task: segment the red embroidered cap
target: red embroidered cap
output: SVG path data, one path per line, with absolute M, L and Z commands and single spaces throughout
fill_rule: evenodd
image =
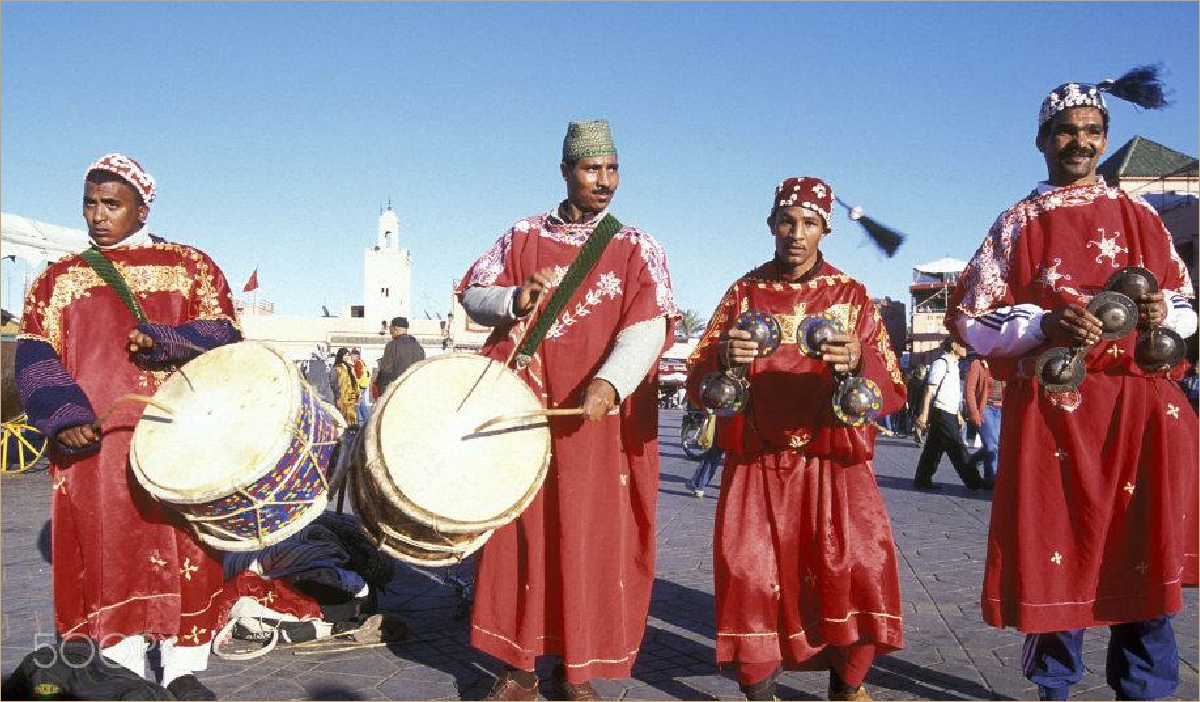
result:
M 776 189 L 773 208 L 786 207 L 800 207 L 814 211 L 822 218 L 828 230 L 832 230 L 832 205 L 834 201 L 834 194 L 831 187 L 819 178 L 811 177 L 792 177 L 784 180 Z
M 115 174 L 130 184 L 140 195 L 145 205 L 149 207 L 156 196 L 156 180 L 148 174 L 136 160 L 118 153 L 111 153 L 104 156 L 92 164 L 87 170 L 85 177 L 95 170 L 107 171 Z

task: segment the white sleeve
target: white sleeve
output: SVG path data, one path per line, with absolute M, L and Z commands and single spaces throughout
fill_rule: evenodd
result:
M 1197 329 L 1197 313 L 1191 306 L 1187 297 L 1174 291 L 1164 289 L 1164 296 L 1169 308 L 1163 325 L 1173 330 L 1185 339 L 1196 333 Z
M 1003 357 L 1020 355 L 1036 347 L 1046 340 L 1041 328 L 1041 321 L 1047 310 L 1033 304 L 1020 304 L 998 308 L 974 318 L 961 312 L 955 319 L 957 330 L 962 338 L 972 350 L 981 355 Z
M 513 300 L 520 288 L 516 287 L 497 287 L 471 286 L 462 292 L 460 299 L 465 311 L 475 322 L 484 326 L 494 327 L 517 319 L 513 312 Z
M 630 395 L 647 375 L 662 353 L 666 331 L 665 318 L 661 316 L 632 325 L 619 333 L 611 351 L 594 377 L 609 381 L 617 392 L 618 400 L 622 400 Z

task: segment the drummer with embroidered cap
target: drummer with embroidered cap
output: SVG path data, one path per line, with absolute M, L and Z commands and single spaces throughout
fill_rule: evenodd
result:
M 551 655 L 562 661 L 552 669 L 552 699 L 597 699 L 590 678 L 628 676 L 640 646 L 654 577 L 655 513 L 659 469 L 656 388 L 650 377 L 660 355 L 673 341 L 673 326 L 678 316 L 662 247 L 648 234 L 619 222 L 608 210 L 621 178 L 616 148 L 606 120 L 571 122 L 563 142 L 560 170 L 567 197 L 552 210 L 517 221 L 467 272 L 457 289 L 466 312 L 477 322 L 494 327 L 482 353 L 511 365 L 548 408 L 582 408 L 583 416 L 551 417 L 552 457 L 544 487 L 525 512 L 513 522 L 497 530 L 482 550 L 473 613 L 471 644 L 506 663 L 488 699 L 537 699 L 536 659 Z
M 205 350 L 240 340 L 229 287 L 219 267 L 204 252 L 190 246 L 170 243 L 147 230 L 146 221 L 157 194 L 156 182 L 135 159 L 113 152 L 94 162 L 86 172 L 81 208 L 93 247 L 50 264 L 32 285 L 26 300 L 15 357 L 16 382 L 32 424 L 51 440 L 52 522 L 52 570 L 56 633 L 64 639 L 91 639 L 108 659 L 145 676 L 148 647 L 159 645 L 164 685 L 179 699 L 216 699 L 193 674 L 207 667 L 208 647 L 219 615 L 215 596 L 222 584 L 221 562 L 199 545 L 178 519 L 136 485 L 129 475 L 129 440 L 143 408 L 137 403 L 117 402 L 125 395 L 149 396 L 180 365 Z
M 1165 105 L 1155 67 L 1142 67 L 1110 82 L 1061 84 L 1044 99 L 1038 116 L 1036 145 L 1045 158 L 1048 177 L 998 217 L 952 293 L 945 322 L 952 335 L 987 359 L 995 377 L 1005 381 L 1003 423 L 982 596 L 982 616 L 993 627 L 1014 627 L 1027 634 L 1021 665 L 1042 699 L 1067 699 L 1084 674 L 1083 635 L 1090 626 L 1110 627 L 1106 678 L 1118 699 L 1155 699 L 1172 695 L 1178 681 L 1179 654 L 1170 618 L 1183 607 L 1181 588 L 1197 585 L 1197 417 L 1176 382 L 1187 364 L 1148 369 L 1138 360 L 1137 333 L 1103 339 L 1103 326 L 1086 306 L 1116 272 L 1132 265 L 1150 271 L 1160 289 L 1134 298 L 1143 326 L 1166 326 L 1185 338 L 1196 332 L 1192 282 L 1157 212 L 1139 195 L 1105 183 L 1096 166 L 1106 149 L 1110 112 L 1105 93 L 1151 109 Z M 1041 382 L 1036 360 L 1051 347 L 1082 347 L 1086 374 L 1077 387 Z

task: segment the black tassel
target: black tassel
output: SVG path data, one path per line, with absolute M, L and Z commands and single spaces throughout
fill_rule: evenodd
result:
M 875 244 L 890 258 L 905 239 L 904 235 L 883 225 L 871 218 L 864 215 L 858 220 Z
M 865 215 L 861 208 L 850 206 L 840 198 L 835 198 L 837 202 L 847 209 L 849 218 L 858 222 L 866 231 L 868 235 L 878 248 L 884 252 L 888 258 L 892 257 L 906 237 L 901 233 L 882 224 L 876 220 Z
M 1097 88 L 1114 96 L 1146 109 L 1160 109 L 1168 105 L 1164 97 L 1163 86 L 1159 79 L 1160 66 L 1156 64 L 1134 68 L 1114 81 L 1105 81 L 1099 84 Z

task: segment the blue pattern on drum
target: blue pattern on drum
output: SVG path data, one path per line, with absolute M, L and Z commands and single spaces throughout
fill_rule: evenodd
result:
M 191 505 L 177 505 L 180 510 L 201 518 L 230 515 L 224 519 L 204 520 L 226 533 L 224 539 L 258 541 L 260 524 L 263 538 L 269 536 L 302 516 L 312 503 L 324 493 L 332 471 L 331 457 L 339 435 L 338 426 L 325 406 L 315 400 L 307 384 L 301 383 L 301 408 L 296 429 L 288 449 L 273 469 L 257 481 L 233 495 L 209 502 Z M 306 453 L 304 448 L 309 442 L 300 438 L 312 436 L 312 449 Z M 293 466 L 295 471 L 284 485 Z M 255 509 L 255 502 L 266 503 Z

